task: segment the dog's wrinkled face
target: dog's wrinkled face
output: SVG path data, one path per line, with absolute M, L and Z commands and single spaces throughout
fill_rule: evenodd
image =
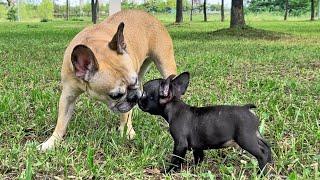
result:
M 138 102 L 139 108 L 144 111 L 154 115 L 161 115 L 166 104 L 176 99 L 180 99 L 181 95 L 183 95 L 185 92 L 188 86 L 189 82 L 189 72 L 185 72 L 174 78 L 174 75 L 169 76 L 167 79 L 158 79 L 152 80 L 144 84 L 143 89 L 143 93 L 141 97 Z
M 87 85 L 86 91 L 92 96 L 104 102 L 106 102 L 111 110 L 122 113 L 127 112 L 132 109 L 135 104 L 136 104 L 142 93 L 139 89 L 139 85 L 137 71 L 134 67 L 133 62 L 126 51 L 126 45 L 124 41 L 123 32 L 124 25 L 122 22 L 118 28 L 117 32 L 109 43 L 98 41 L 90 41 L 86 42 L 86 45 L 79 45 L 74 48 L 71 57 L 71 59 L 76 77 L 84 81 Z

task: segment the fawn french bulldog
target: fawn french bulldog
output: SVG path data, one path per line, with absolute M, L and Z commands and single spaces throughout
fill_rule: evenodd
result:
M 55 144 L 61 141 L 66 133 L 68 124 L 72 116 L 74 109 L 76 100 L 80 94 L 86 93 L 100 101 L 105 102 L 112 111 L 120 113 L 120 125 L 119 129 L 122 136 L 126 124 L 127 126 L 127 137 L 132 139 L 135 134 L 131 123 L 132 109 L 141 95 L 139 81 L 140 83 L 151 62 L 154 62 L 163 77 L 167 77 L 172 74 L 176 74 L 176 64 L 174 58 L 173 44 L 170 36 L 165 27 L 155 18 L 151 15 L 145 12 L 136 10 L 127 10 L 116 13 L 99 24 L 84 29 L 75 36 L 66 49 L 61 70 L 61 76 L 62 92 L 60 98 L 57 124 L 52 136 L 37 148 L 44 150 L 53 148 Z

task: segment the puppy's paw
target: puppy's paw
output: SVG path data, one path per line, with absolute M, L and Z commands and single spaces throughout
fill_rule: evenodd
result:
M 173 166 L 170 166 L 166 169 L 162 169 L 160 172 L 160 173 L 165 174 L 169 174 L 175 172 L 179 172 L 180 170 L 180 168 L 172 165 Z

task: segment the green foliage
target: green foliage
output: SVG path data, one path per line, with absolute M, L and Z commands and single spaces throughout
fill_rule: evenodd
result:
M 45 21 L 49 21 L 48 20 L 53 18 L 53 12 L 54 8 L 52 0 L 42 0 L 42 1 L 38 8 L 38 14 L 42 21 L 47 22 Z
M 38 17 L 38 8 L 39 6 L 25 1 L 21 1 L 23 2 L 20 2 L 20 18 L 23 20 L 32 19 Z
M 209 6 L 211 11 L 220 11 L 221 9 L 221 5 L 219 4 L 212 4 Z
M 10 6 L 12 7 L 9 7 L 7 14 L 7 19 L 10 21 L 17 21 L 18 19 L 17 8 L 14 6 Z
M 91 14 L 91 4 L 90 3 L 86 3 L 84 4 L 82 9 L 84 13 L 86 16 L 90 16 Z
M 175 8 L 176 2 L 175 0 L 145 0 L 144 3 L 140 4 L 137 4 L 130 1 L 130 2 L 125 1 L 125 2 L 122 3 L 122 8 L 125 9 L 142 9 L 148 11 L 146 12 L 161 13 L 170 13 L 175 12 Z M 190 9 L 191 5 L 189 1 L 183 1 L 184 12 Z
M 7 15 L 7 11 L 6 7 L 2 4 L 0 4 L 0 19 L 5 18 Z
M 285 4 L 286 0 L 254 0 L 250 1 L 248 8 L 249 11 L 256 12 L 266 11 L 270 12 L 277 11 L 284 11 L 285 7 Z M 295 15 L 295 16 L 303 14 L 309 11 L 310 11 L 310 1 L 308 0 L 289 0 L 289 14 Z

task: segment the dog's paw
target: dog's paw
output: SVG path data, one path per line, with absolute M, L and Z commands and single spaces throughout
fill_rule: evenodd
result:
M 54 149 L 56 143 L 60 142 L 61 140 L 62 142 L 62 138 L 59 138 L 55 136 L 51 136 L 48 140 L 41 144 L 37 146 L 37 149 L 40 151 L 45 151 L 49 150 Z
M 170 174 L 175 172 L 179 172 L 181 170 L 180 167 L 179 167 L 172 165 L 168 167 L 169 168 L 163 169 L 161 170 L 160 173 L 165 174 Z
M 54 142 L 48 140 L 43 143 L 37 146 L 37 149 L 40 151 L 46 151 L 52 149 L 54 149 Z
M 130 140 L 134 139 L 135 135 L 135 133 L 134 129 L 130 129 L 132 130 L 128 130 L 127 133 L 127 138 Z
M 135 135 L 135 132 L 133 128 L 129 129 L 127 129 L 126 133 L 127 139 L 131 140 L 134 139 Z M 118 130 L 119 130 L 121 137 L 123 137 L 124 133 L 124 127 L 122 127 L 120 126 Z

